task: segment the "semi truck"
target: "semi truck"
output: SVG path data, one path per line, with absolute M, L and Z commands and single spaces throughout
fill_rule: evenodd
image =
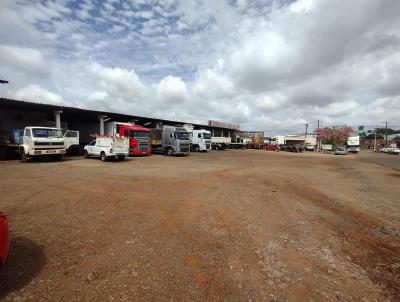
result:
M 60 129 L 56 128 L 44 127 L 32 127 L 25 127 L 24 132 L 23 130 L 22 144 L 19 145 L 19 152 L 21 156 L 21 161 L 26 162 L 35 157 L 51 156 L 55 157 L 61 161 L 66 153 L 64 138 Z
M 360 144 L 360 137 L 358 136 L 349 136 L 347 140 L 347 151 L 353 153 L 358 153 L 360 150 L 359 146 Z
M 184 123 L 183 128 L 185 128 L 189 134 L 190 142 L 190 151 L 200 152 L 203 151 L 211 150 L 211 132 L 207 130 L 204 129 L 196 130 L 193 129 L 193 125 L 189 124 L 185 124 Z
M 207 130 L 202 129 L 200 130 L 193 130 L 191 137 L 191 150 L 196 151 L 194 152 L 206 151 L 211 150 L 211 132 Z
M 110 135 L 120 137 L 127 137 L 129 140 L 129 155 L 134 156 L 151 155 L 150 137 L 149 136 L 150 129 L 137 125 L 131 123 L 113 122 L 107 122 L 104 126 L 104 131 L 106 135 Z
M 151 144 L 153 151 L 157 152 L 161 152 L 169 156 L 176 155 L 185 155 L 190 153 L 190 140 L 189 133 L 186 129 L 182 127 L 168 126 L 163 126 L 163 129 L 158 128 L 152 129 L 149 133 L 151 140 Z

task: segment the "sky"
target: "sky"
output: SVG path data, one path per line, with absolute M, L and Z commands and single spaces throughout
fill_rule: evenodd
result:
M 17 99 L 191 122 L 204 123 L 211 119 L 237 123 L 245 130 L 263 130 L 270 134 L 303 132 L 306 124 L 314 127 L 319 119 L 323 125 L 382 125 L 381 121 L 388 121 L 393 125 L 400 125 L 400 1 L 396 0 L 280 0 L 227 0 L 63 0 L 51 1 L 17 0 L 0 0 L 0 79 L 9 80 L 9 84 L 0 86 L 0 96 Z

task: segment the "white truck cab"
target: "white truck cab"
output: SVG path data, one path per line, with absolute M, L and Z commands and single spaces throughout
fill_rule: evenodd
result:
M 206 151 L 211 149 L 211 132 L 203 129 L 199 130 L 193 130 L 192 134 L 191 141 L 192 150 L 196 152 L 202 151 Z
M 106 161 L 107 159 L 112 158 L 120 160 L 124 160 L 129 154 L 129 142 L 127 138 L 123 137 L 98 137 L 88 145 L 84 146 L 84 154 L 85 158 L 92 157 L 100 157 L 102 161 Z
M 79 146 L 79 131 L 70 130 L 66 130 L 64 134 L 64 138 L 65 148 L 66 150 L 70 150 L 74 148 L 78 148 Z
M 359 146 L 360 144 L 360 137 L 358 136 L 349 136 L 347 140 L 347 151 L 353 153 L 358 153 L 360 150 Z
M 29 127 L 25 127 L 23 133 L 23 143 L 19 147 L 19 152 L 20 152 L 22 161 L 26 162 L 27 161 L 34 157 L 45 156 L 56 156 L 60 160 L 62 160 L 66 152 L 64 140 L 62 133 L 58 128 L 42 127 L 37 127 L 31 126 Z

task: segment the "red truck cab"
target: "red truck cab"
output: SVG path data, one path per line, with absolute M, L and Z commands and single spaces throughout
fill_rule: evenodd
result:
M 120 124 L 119 127 L 120 127 L 119 131 L 121 136 L 129 137 L 129 150 L 130 148 L 129 155 L 132 156 L 136 156 L 151 155 L 152 151 L 151 152 L 150 140 L 149 135 L 150 129 L 144 127 L 139 125 L 132 125 Z
M 9 233 L 7 217 L 1 212 L 0 213 L 0 269 L 6 262 L 8 257 L 9 249 Z

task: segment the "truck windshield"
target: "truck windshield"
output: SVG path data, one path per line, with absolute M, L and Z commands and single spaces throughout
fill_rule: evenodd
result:
M 184 140 L 189 140 L 189 134 L 188 132 L 184 132 L 178 131 L 176 132 L 177 138 L 177 139 Z
M 60 130 L 58 129 L 37 128 L 36 129 L 35 127 L 32 131 L 33 137 L 39 137 L 46 138 L 53 137 L 58 138 L 62 138 L 62 134 Z
M 144 131 L 134 131 L 134 136 L 137 137 L 148 137 L 148 132 Z
M 144 131 L 125 130 L 124 134 L 126 137 L 133 138 L 144 137 L 148 137 L 148 132 Z
M 204 133 L 204 138 L 207 139 L 211 139 L 211 134 L 207 133 Z

